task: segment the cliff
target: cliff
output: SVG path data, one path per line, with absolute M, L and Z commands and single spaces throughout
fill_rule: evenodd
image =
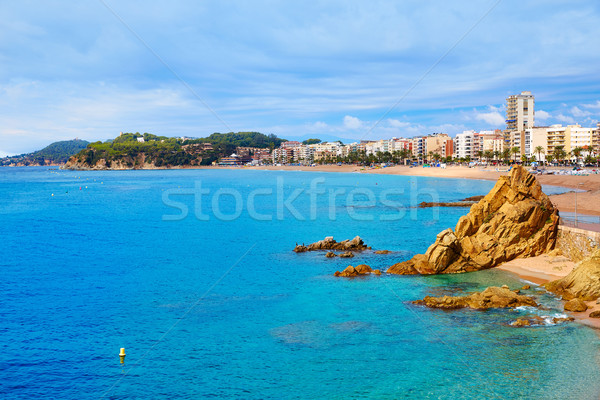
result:
M 558 213 L 536 179 L 521 166 L 515 166 L 509 176 L 502 176 L 488 194 L 481 200 L 472 206 L 468 214 L 460 218 L 454 230 L 450 228 L 439 233 L 434 244 L 430 246 L 425 254 L 418 254 L 411 259 L 391 266 L 387 272 L 397 274 L 436 274 L 468 272 L 491 268 L 518 257 L 530 257 L 545 253 L 553 249 L 556 241 L 559 220 Z

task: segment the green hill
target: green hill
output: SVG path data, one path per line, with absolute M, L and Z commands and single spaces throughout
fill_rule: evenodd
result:
M 272 148 L 278 147 L 285 140 L 273 135 L 265 135 L 258 132 L 214 133 L 205 138 L 192 139 L 188 138 L 172 138 L 146 133 L 142 134 L 138 133 L 123 133 L 112 141 L 90 143 L 87 147 L 69 159 L 66 167 L 76 169 L 113 169 L 136 168 L 163 168 L 208 165 L 222 157 L 230 155 L 239 146 L 245 147 Z
M 83 140 L 76 139 L 71 140 L 55 142 L 40 150 L 30 153 L 15 156 L 7 157 L 0 159 L 0 165 L 9 165 L 13 164 L 29 166 L 55 164 L 64 164 L 72 155 L 76 154 L 87 146 L 90 142 Z

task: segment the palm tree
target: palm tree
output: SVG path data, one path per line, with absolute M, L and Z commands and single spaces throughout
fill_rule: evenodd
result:
M 502 151 L 501 156 L 505 164 L 508 164 L 510 158 L 511 150 L 512 149 L 507 148 Z
M 510 149 L 510 152 L 513 154 L 514 158 L 514 162 L 516 163 L 518 153 L 519 155 L 520 153 L 520 148 L 515 146 Z
M 489 163 L 490 159 L 494 156 L 494 152 L 490 151 L 492 150 L 488 150 L 484 152 L 483 155 L 486 160 L 486 163 Z
M 579 163 L 579 159 L 584 149 L 581 147 L 575 147 L 572 151 L 571 153 L 576 157 L 576 163 Z
M 501 152 L 497 150 L 493 152 L 494 159 L 497 161 L 501 160 L 500 159 Z
M 537 159 L 538 161 L 541 160 L 541 154 L 544 153 L 545 155 L 545 150 L 543 146 L 537 146 L 536 148 L 535 146 L 534 152 L 537 153 Z
M 556 161 L 560 163 L 566 157 L 566 153 L 563 146 L 556 146 L 554 149 L 553 154 L 553 158 L 557 160 Z

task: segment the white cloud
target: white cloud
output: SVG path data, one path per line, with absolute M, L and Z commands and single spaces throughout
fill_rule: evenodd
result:
M 358 118 L 352 116 L 346 115 L 343 120 L 344 127 L 348 128 L 349 129 L 358 129 L 362 128 L 363 124 L 363 122 Z
M 492 111 L 486 112 L 479 112 L 475 111 L 474 119 L 482 121 L 494 127 L 503 125 L 505 122 L 503 115 L 498 111 L 494 109 L 490 110 Z
M 588 111 L 584 111 L 579 108 L 576 106 L 575 106 L 571 108 L 571 114 L 575 117 L 586 117 L 592 115 L 592 113 Z
M 390 126 L 396 128 L 406 128 L 411 126 L 410 122 L 401 121 L 396 119 L 388 119 L 387 121 Z
M 596 109 L 600 109 L 600 100 L 598 100 L 594 103 L 588 104 L 583 104 L 582 106 L 586 108 Z
M 556 116 L 556 119 L 559 121 L 570 124 L 575 124 L 575 121 L 573 117 L 567 116 L 561 113 Z
M 536 119 L 541 122 L 544 121 L 549 120 L 547 119 L 551 118 L 551 114 L 543 110 L 536 110 L 535 113 L 535 119 Z

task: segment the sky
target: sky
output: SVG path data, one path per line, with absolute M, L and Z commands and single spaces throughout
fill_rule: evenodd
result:
M 586 0 L 400 1 L 233 1 L 120 1 L 111 0 L 55 1 L 1 1 L 0 7 L 0 156 L 34 151 L 58 140 L 81 138 L 91 141 L 112 139 L 122 132 L 147 132 L 159 135 L 203 137 L 215 132 L 259 131 L 292 140 L 312 137 L 350 141 L 423 135 L 442 131 L 452 136 L 464 130 L 504 129 L 505 97 L 529 89 L 536 97 L 536 126 L 575 123 L 595 127 L 600 116 L 600 2 Z

